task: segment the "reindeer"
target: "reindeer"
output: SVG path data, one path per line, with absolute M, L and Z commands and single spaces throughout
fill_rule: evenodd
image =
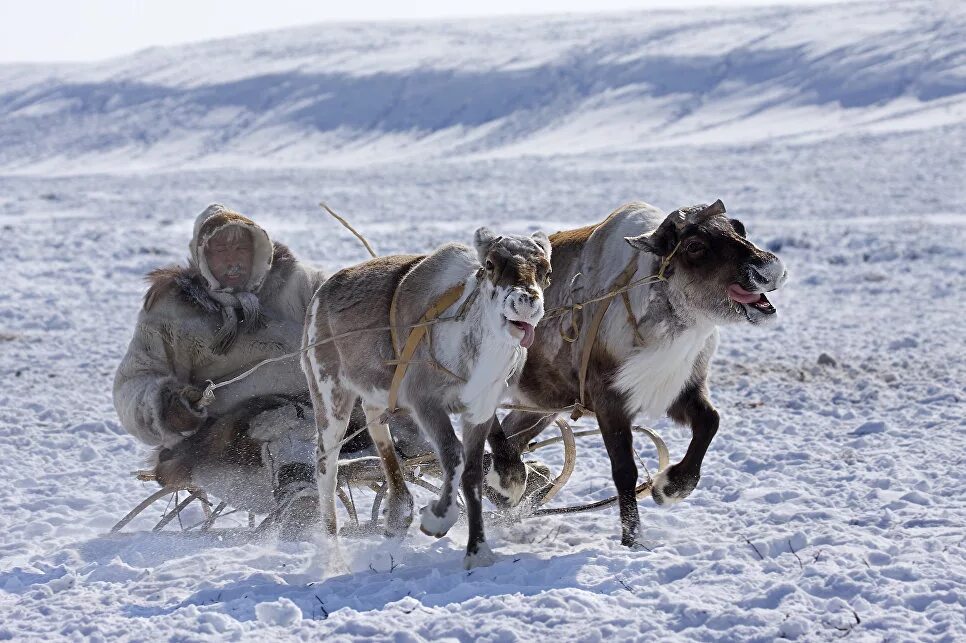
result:
M 421 510 L 421 531 L 438 538 L 446 534 L 458 518 L 457 486 L 461 477 L 470 528 L 464 567 L 492 564 L 495 558 L 485 541 L 482 518 L 483 456 L 487 434 L 502 396 L 521 370 L 543 312 L 543 289 L 548 282 L 551 252 L 550 241 L 542 231 L 529 236 L 496 236 L 484 227 L 475 232 L 475 250 L 460 244 L 445 245 L 428 255 L 388 256 L 374 259 L 336 273 L 318 289 L 309 308 L 303 342 L 302 366 L 308 380 L 319 434 L 319 486 L 323 525 L 330 537 L 337 534 L 335 494 L 339 449 L 354 403 L 361 397 L 370 433 L 380 455 L 389 488 L 385 530 L 390 537 L 404 534 L 413 520 L 413 501 L 398 464 L 384 411 L 407 410 L 434 447 L 444 475 L 440 498 Z M 458 440 L 449 418 L 450 412 L 461 416 L 463 444 Z M 362 334 L 352 332 L 364 328 L 380 329 Z
M 518 404 L 543 409 L 555 409 L 575 404 L 596 414 L 610 460 L 619 501 L 623 545 L 636 546 L 640 523 L 635 491 L 638 475 L 633 452 L 631 423 L 637 413 L 653 417 L 664 415 L 692 429 L 692 438 L 683 459 L 654 478 L 651 496 L 662 505 L 684 500 L 698 484 L 703 457 L 719 425 L 719 415 L 708 398 L 708 365 L 718 343 L 717 325 L 744 321 L 757 325 L 774 319 L 776 310 L 764 294 L 780 287 L 786 279 L 786 268 L 776 256 L 748 242 L 742 222 L 727 217 L 721 200 L 713 204 L 684 208 L 665 215 L 649 204 L 633 203 L 620 208 L 599 224 L 551 235 L 555 284 L 544 291 L 550 311 L 570 306 L 571 315 L 548 316 L 537 330 L 537 340 L 512 395 Z M 528 473 L 519 455 L 524 446 L 555 419 L 556 415 L 514 411 L 500 424 L 496 419 L 489 439 L 494 462 L 486 481 L 509 505 L 520 501 Z M 663 277 L 578 309 L 571 305 L 633 284 L 633 279 L 663 273 Z

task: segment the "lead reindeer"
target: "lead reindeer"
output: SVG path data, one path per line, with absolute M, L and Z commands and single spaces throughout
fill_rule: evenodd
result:
M 654 478 L 651 495 L 658 504 L 674 503 L 688 496 L 698 484 L 703 458 L 720 422 L 708 395 L 708 366 L 718 342 L 717 325 L 728 323 L 762 323 L 773 319 L 776 311 L 764 293 L 779 288 L 786 279 L 786 268 L 776 256 L 747 241 L 743 224 L 727 217 L 722 201 L 685 208 L 666 214 L 648 204 L 634 202 L 617 210 L 600 224 L 552 234 L 554 284 L 544 292 L 551 311 L 622 289 L 640 277 L 649 282 L 573 311 L 573 316 L 548 317 L 538 328 L 536 345 L 531 351 L 514 395 L 519 404 L 548 409 L 566 407 L 576 401 L 596 415 L 610 460 L 618 494 L 623 545 L 636 545 L 640 526 L 636 495 L 638 472 L 634 459 L 631 425 L 636 414 L 658 417 L 665 414 L 692 429 L 692 439 L 682 460 Z M 488 476 L 489 485 L 512 505 L 521 499 L 527 472 L 519 456 L 524 446 L 556 416 L 514 411 L 495 425 L 490 437 L 495 464 Z M 647 276 L 659 274 L 660 279 L 646 280 Z
M 458 487 L 461 477 L 470 529 L 464 564 L 467 568 L 493 563 L 494 558 L 485 541 L 482 516 L 483 451 L 495 411 L 510 382 L 519 375 L 543 312 L 543 289 L 548 281 L 551 254 L 550 241 L 541 231 L 530 236 L 496 236 L 484 227 L 475 232 L 475 250 L 460 244 L 445 245 L 426 256 L 385 256 L 339 271 L 321 286 L 311 302 L 305 330 L 303 364 L 313 401 L 319 436 L 319 488 L 324 528 L 334 538 L 337 533 L 335 494 L 339 450 L 355 400 L 361 397 L 371 436 L 378 449 L 389 486 L 386 525 L 387 535 L 403 535 L 413 519 L 413 500 L 403 478 L 383 412 L 397 407 L 409 411 L 436 451 L 444 476 L 440 497 L 421 511 L 421 530 L 439 538 L 448 532 L 459 516 Z M 463 444 L 458 440 L 448 414 L 461 415 Z M 364 334 L 353 333 L 364 328 L 378 329 Z

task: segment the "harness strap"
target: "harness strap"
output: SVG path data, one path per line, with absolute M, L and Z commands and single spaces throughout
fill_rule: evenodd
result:
M 399 389 L 408 369 L 409 364 L 420 343 L 430 328 L 428 323 L 438 317 L 461 297 L 465 288 L 465 282 L 454 286 L 442 294 L 429 308 L 420 319 L 418 325 L 411 329 L 404 346 L 398 357 L 389 392 L 388 405 L 388 413 L 393 413 L 398 409 L 397 405 Z M 393 318 L 390 323 L 395 326 Z M 391 318 L 393 312 L 391 307 Z
M 599 303 L 589 328 L 589 333 L 583 347 L 578 377 L 579 389 L 579 406 L 575 407 L 571 417 L 576 422 L 583 414 L 582 408 L 586 408 L 585 390 L 586 378 L 592 351 L 597 339 L 599 328 L 610 305 L 617 293 L 615 292 Z M 624 270 L 613 283 L 611 290 L 616 291 L 627 285 L 636 273 L 639 256 L 635 254 Z M 627 301 L 628 311 L 630 311 L 629 301 Z M 636 323 L 632 326 L 636 328 Z
M 638 255 L 634 254 L 626 268 L 613 283 L 610 295 L 600 301 L 589 329 L 590 335 L 583 347 L 580 368 L 578 375 L 579 391 L 579 400 L 575 405 L 571 417 L 575 422 L 586 412 L 585 388 L 587 372 L 592 351 L 597 339 L 599 328 L 613 298 L 620 292 L 624 303 L 629 323 L 639 341 L 643 343 L 643 339 L 637 328 L 637 321 L 633 313 L 626 289 L 637 270 Z M 669 275 L 668 270 L 670 263 L 680 246 L 680 240 L 667 256 L 661 258 L 657 274 L 652 276 L 658 281 L 666 281 Z
M 398 283 L 392 296 L 389 312 L 389 326 L 391 343 L 394 356 L 398 359 L 402 348 L 399 346 L 399 342 L 396 319 L 397 313 L 398 298 L 400 290 Z
M 638 344 L 638 345 L 642 345 L 646 343 L 638 328 L 638 323 L 633 311 L 629 295 L 627 289 L 621 292 L 622 300 L 624 304 L 627 315 L 628 324 L 633 331 Z

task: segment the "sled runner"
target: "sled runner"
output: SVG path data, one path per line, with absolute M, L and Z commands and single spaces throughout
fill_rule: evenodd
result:
M 567 421 L 560 419 L 555 421 L 560 435 L 531 442 L 523 453 L 528 454 L 561 443 L 563 450 L 563 464 L 556 476 L 552 477 L 533 471 L 536 482 L 528 485 L 528 493 L 513 514 L 518 518 L 583 512 L 601 509 L 618 503 L 617 495 L 590 503 L 565 506 L 547 506 L 568 482 L 574 470 L 577 458 L 577 439 L 600 435 L 600 429 L 592 428 L 574 431 Z M 217 520 L 244 510 L 230 508 L 225 500 L 214 504 L 204 490 L 194 486 L 162 488 L 150 494 L 112 527 L 111 534 L 121 531 L 138 516 L 161 500 L 166 500 L 166 506 L 152 530 L 156 532 L 175 525 L 183 532 L 207 532 L 213 528 Z M 381 510 L 388 489 L 378 455 L 340 460 L 337 494 L 349 518 L 348 533 L 373 533 L 379 531 Z M 438 483 L 443 474 L 432 452 L 400 460 L 407 482 L 433 493 L 439 493 Z M 669 465 L 669 453 L 661 436 L 651 428 L 634 426 L 635 434 L 647 436 L 656 447 L 660 472 Z M 195 502 L 201 505 L 205 519 L 187 525 L 182 519 L 181 513 Z M 361 517 L 362 502 L 357 506 L 354 490 L 372 493 L 372 499 L 368 519 Z M 258 523 L 255 515 L 248 513 L 248 529 L 258 533 L 271 527 L 272 515 Z M 136 471 L 135 476 L 141 482 L 157 481 L 152 471 Z M 635 489 L 639 499 L 650 491 L 651 482 L 649 478 Z
M 207 531 L 224 509 L 223 502 L 214 511 L 205 491 L 191 485 L 189 487 L 165 487 L 151 494 L 136 506 L 111 528 L 111 533 L 117 533 L 144 511 L 161 499 L 168 498 L 168 505 L 151 531 L 160 531 L 176 518 L 180 521 L 180 513 L 196 499 L 202 506 L 206 521 L 197 526 L 202 527 L 202 531 Z M 140 481 L 145 482 L 157 480 L 153 472 L 144 470 L 135 472 L 135 476 Z M 181 501 L 181 493 L 185 493 L 186 497 Z

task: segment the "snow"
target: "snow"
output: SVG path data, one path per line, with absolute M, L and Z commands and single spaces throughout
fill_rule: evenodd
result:
M 962 4 L 915 1 L 499 20 L 320 26 L 142 53 L 94 65 L 0 66 L 0 475 L 0 639 L 177 639 L 577 640 L 961 640 L 966 637 L 966 429 L 963 303 L 966 299 L 966 223 L 963 143 L 966 139 L 966 12 Z M 110 397 L 112 376 L 129 340 L 149 269 L 184 259 L 194 216 L 210 202 L 223 202 L 253 216 L 301 257 L 331 270 L 366 258 L 357 241 L 316 207 L 321 199 L 352 220 L 381 253 L 424 251 L 453 239 L 468 241 L 478 225 L 519 233 L 586 225 L 633 198 L 669 208 L 719 198 L 746 224 L 750 238 L 782 256 L 792 280 L 772 298 L 781 315 L 773 327 L 725 327 L 712 373 L 712 397 L 723 419 L 693 496 L 667 509 L 641 501 L 645 550 L 621 548 L 616 511 L 486 526 L 497 564 L 467 572 L 462 567 L 465 522 L 437 541 L 412 528 L 404 540 L 347 536 L 336 551 L 323 542 L 254 542 L 229 532 L 197 537 L 150 532 L 160 504 L 119 535 L 107 535 L 112 524 L 155 488 L 131 479 L 147 453 L 118 425 Z M 587 502 L 611 495 L 610 467 L 601 441 L 582 438 L 577 471 L 553 504 Z M 684 454 L 689 432 L 658 422 L 675 459 Z M 644 440 L 637 445 L 653 473 L 656 454 Z M 539 455 L 555 468 L 561 456 L 550 448 Z
M 302 617 L 302 611 L 294 602 L 286 598 L 280 598 L 276 601 L 259 603 L 255 607 L 255 611 L 258 621 L 271 626 L 273 625 L 287 627 L 300 624 Z

